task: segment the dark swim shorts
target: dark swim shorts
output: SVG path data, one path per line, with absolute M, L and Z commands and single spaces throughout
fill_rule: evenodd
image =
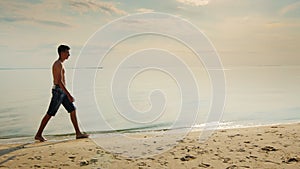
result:
M 51 116 L 55 116 L 61 104 L 63 105 L 66 110 L 70 113 L 76 109 L 73 103 L 69 100 L 67 96 L 63 91 L 58 85 L 54 85 L 53 89 L 52 90 L 52 96 L 50 104 L 48 109 L 47 114 Z

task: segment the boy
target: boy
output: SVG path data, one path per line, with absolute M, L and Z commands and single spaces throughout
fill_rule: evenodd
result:
M 75 130 L 76 135 L 76 139 L 84 138 L 88 138 L 88 135 L 86 134 L 81 133 L 80 129 L 79 129 L 77 120 L 76 115 L 76 109 L 73 103 L 74 99 L 67 89 L 66 90 L 65 75 L 64 77 L 65 71 L 62 63 L 69 58 L 70 54 L 69 52 L 70 48 L 69 46 L 64 45 L 60 45 L 58 48 L 58 52 L 59 58 L 54 63 L 52 67 L 53 80 L 54 84 L 52 91 L 52 96 L 50 104 L 48 110 L 46 114 L 43 118 L 39 127 L 38 131 L 35 136 L 35 140 L 38 140 L 42 142 L 47 140 L 42 136 L 42 133 L 49 120 L 50 120 L 53 115 L 54 117 L 56 113 L 61 104 L 65 107 L 66 110 L 70 113 L 70 117 Z

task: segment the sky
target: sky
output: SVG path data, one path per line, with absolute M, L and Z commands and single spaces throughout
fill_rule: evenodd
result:
M 224 66 L 265 65 L 300 65 L 300 0 L 294 0 L 185 0 L 115 0 L 111 1 L 105 0 L 66 0 L 62 1 L 56 0 L 10 0 L 12 1 L 1 0 L 0 5 L 0 68 L 18 67 L 25 68 L 46 68 L 50 67 L 52 62 L 57 58 L 56 49 L 58 45 L 63 43 L 71 46 L 71 53 L 73 58 L 78 57 L 80 51 L 90 37 L 99 29 L 105 25 L 119 18 L 137 13 L 150 12 L 157 12 L 170 14 L 183 18 L 199 28 L 207 37 L 215 47 L 219 54 L 222 62 Z M 67 66 L 73 67 L 76 59 L 71 59 Z

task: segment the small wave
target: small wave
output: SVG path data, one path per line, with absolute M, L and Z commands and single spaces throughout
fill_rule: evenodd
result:
M 0 67 L 0 70 L 5 71 L 21 70 L 48 70 L 52 68 L 46 67 L 35 67 L 37 68 L 29 67 Z
M 160 124 L 156 124 L 144 126 L 128 128 L 110 130 L 94 131 L 87 131 L 86 133 L 91 135 L 96 134 L 103 134 L 122 133 L 134 133 L 148 131 L 156 131 L 169 130 L 170 123 L 162 123 Z M 34 135 L 26 134 L 11 134 L 4 136 L 0 136 L 0 144 L 23 143 L 29 143 L 35 140 L 33 140 Z M 75 138 L 75 133 L 66 133 L 62 134 L 50 134 L 44 135 L 47 139 L 53 141 L 70 140 Z

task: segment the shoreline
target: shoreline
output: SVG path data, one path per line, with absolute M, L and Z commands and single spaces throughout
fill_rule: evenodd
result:
M 220 130 L 241 129 L 250 128 L 271 126 L 278 125 L 287 125 L 300 123 L 299 119 L 296 121 L 292 121 L 278 122 L 260 123 L 238 122 L 221 122 L 219 126 L 220 127 L 213 127 L 213 130 L 216 131 Z M 162 129 L 144 130 L 126 129 L 118 131 L 114 130 L 109 131 L 87 132 L 88 134 L 93 135 L 103 136 L 113 134 L 139 133 L 160 132 L 170 130 L 172 130 L 180 132 L 180 130 L 189 130 L 189 132 L 199 132 L 203 130 L 204 129 L 204 125 L 202 124 L 200 125 L 196 125 L 190 128 L 186 128 L 166 129 Z M 0 145 L 5 144 L 13 144 L 30 143 L 34 143 L 33 135 L 31 136 L 4 137 L 0 138 Z M 64 134 L 46 134 L 45 137 L 51 142 L 55 142 L 73 140 L 75 136 L 75 133 L 68 133 Z M 209 126 L 206 130 L 210 130 Z M 230 124 L 235 124 L 233 125 Z
M 142 142 L 142 144 L 133 144 L 129 141 L 125 141 L 111 135 L 101 138 L 102 142 L 112 147 L 105 147 L 106 145 L 97 145 L 94 139 L 68 140 L 64 140 L 55 142 L 49 141 L 41 143 L 5 144 L 0 144 L 0 168 L 86 168 L 121 168 L 152 168 L 229 168 L 227 169 L 239 168 L 300 168 L 300 123 L 299 123 L 274 125 L 244 128 L 226 129 L 221 129 L 214 132 L 208 139 L 201 143 L 199 141 L 199 137 L 200 131 L 195 131 L 188 133 L 186 137 L 180 139 L 176 138 L 176 144 L 170 144 L 161 138 L 150 133 L 128 133 L 125 135 L 136 139 L 145 140 L 152 138 L 149 142 Z M 169 140 L 176 136 L 176 132 L 171 134 L 167 135 Z M 137 156 L 136 150 L 140 150 L 141 154 Z M 152 155 L 147 154 L 153 152 Z M 113 154 L 111 150 L 115 151 Z
M 290 122 L 284 121 L 286 122 L 281 122 L 273 123 L 275 122 L 265 123 L 250 123 L 224 122 L 220 123 L 219 127 L 213 127 L 214 132 L 216 131 L 223 130 L 238 129 L 242 129 L 260 127 L 264 127 L 278 125 L 291 125 L 300 123 L 300 121 L 288 121 Z M 90 136 L 96 135 L 101 137 L 106 135 L 115 134 L 122 134 L 139 133 L 144 134 L 142 133 L 160 132 L 164 131 L 173 130 L 176 134 L 176 132 L 180 132 L 180 130 L 189 130 L 189 132 L 199 132 L 203 131 L 204 127 L 203 123 L 202 125 L 195 125 L 194 127 L 188 128 L 166 129 L 141 130 L 131 130 L 133 129 L 116 131 L 115 130 L 107 131 L 92 132 L 88 132 L 86 133 L 92 135 Z M 28 136 L 12 137 L 14 136 L 0 138 L 0 145 L 3 144 L 15 144 L 30 143 L 34 143 L 35 141 L 32 134 L 32 136 Z M 46 134 L 45 136 L 48 140 L 50 142 L 69 141 L 74 139 L 75 137 L 75 133 L 67 133 L 65 134 Z M 211 130 L 208 126 L 207 130 Z M 233 125 L 230 124 L 235 124 Z

